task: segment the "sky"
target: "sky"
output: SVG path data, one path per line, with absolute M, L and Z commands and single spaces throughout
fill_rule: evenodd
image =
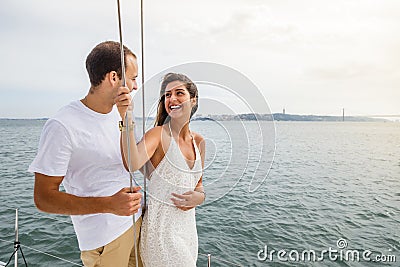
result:
M 145 45 L 145 82 L 174 66 L 186 63 L 205 62 L 220 64 L 238 72 L 254 84 L 264 99 L 253 107 L 258 112 L 282 112 L 283 107 L 290 114 L 341 115 L 343 107 L 347 115 L 400 114 L 400 0 L 220 0 L 186 1 L 169 0 L 165 1 L 145 1 L 144 9 Z M 117 4 L 114 0 L 57 1 L 47 0 L 3 0 L 0 12 L 0 118 L 31 118 L 50 117 L 61 107 L 74 100 L 82 98 L 90 88 L 84 64 L 86 56 L 97 43 L 107 40 L 118 40 Z M 122 10 L 124 43 L 138 55 L 141 65 L 140 36 L 140 2 L 136 0 L 121 0 Z M 214 108 L 205 101 L 198 112 L 211 114 Z M 200 99 L 209 97 L 213 90 L 200 88 Z M 220 92 L 216 102 L 234 101 Z M 241 97 L 246 98 L 246 90 L 242 90 Z M 158 88 L 151 88 L 157 93 Z

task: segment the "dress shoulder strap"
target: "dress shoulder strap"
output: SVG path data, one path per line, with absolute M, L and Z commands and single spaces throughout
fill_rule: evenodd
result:
M 168 125 L 171 137 L 173 137 L 172 132 L 172 130 L 169 122 Z

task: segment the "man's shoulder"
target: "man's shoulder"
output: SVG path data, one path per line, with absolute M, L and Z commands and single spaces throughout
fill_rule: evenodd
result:
M 50 117 L 46 122 L 44 126 L 43 131 L 58 131 L 69 132 L 74 129 L 76 125 L 81 124 L 77 122 L 83 119 L 83 114 L 79 109 L 79 105 L 78 100 L 70 103 L 59 109 L 54 116 Z
M 73 127 L 77 122 L 82 121 L 86 120 L 86 114 L 82 108 L 81 106 L 82 106 L 79 100 L 76 100 L 61 108 L 58 111 L 51 119 L 57 121 L 62 124 L 66 127 Z
M 79 113 L 79 105 L 78 100 L 74 101 L 73 101 L 59 109 L 57 113 L 52 117 L 55 119 L 62 119 L 65 117 L 76 115 L 76 113 Z

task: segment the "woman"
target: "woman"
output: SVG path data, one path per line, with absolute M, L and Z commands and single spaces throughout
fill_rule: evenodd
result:
M 196 266 L 198 247 L 198 242 L 194 207 L 202 203 L 205 198 L 202 183 L 202 170 L 204 166 L 205 144 L 203 137 L 196 133 L 190 131 L 189 124 L 190 119 L 196 111 L 198 106 L 198 93 L 196 85 L 186 76 L 182 74 L 170 73 L 164 76 L 161 86 L 157 117 L 155 127 L 148 131 L 137 145 L 132 130 L 130 134 L 131 165 L 134 171 L 141 168 L 146 164 L 149 182 L 148 191 L 149 198 L 147 210 L 144 216 L 141 230 L 140 253 L 144 266 L 156 267 L 161 266 L 180 266 L 185 267 Z M 126 131 L 122 132 L 123 147 L 126 147 Z M 129 121 L 122 124 L 126 125 L 133 122 Z

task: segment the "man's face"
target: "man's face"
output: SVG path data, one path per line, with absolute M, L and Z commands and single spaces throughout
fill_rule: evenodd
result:
M 126 85 L 129 89 L 131 92 L 138 89 L 137 86 L 137 81 L 136 81 L 138 74 L 138 70 L 137 61 L 132 55 L 128 55 L 126 58 L 126 71 L 125 69 L 126 77 L 125 75 L 126 81 Z

